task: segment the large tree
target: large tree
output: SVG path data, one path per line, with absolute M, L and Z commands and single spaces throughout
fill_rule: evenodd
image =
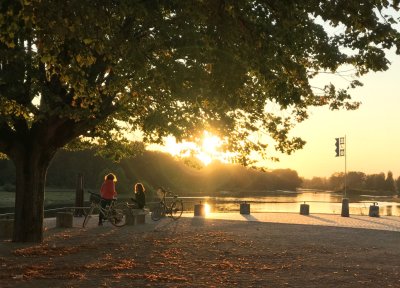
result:
M 95 144 L 107 149 L 110 156 L 121 157 L 116 151 L 127 143 L 125 132 L 130 129 L 139 133 L 144 143 L 159 142 L 167 135 L 173 135 L 178 139 L 195 139 L 205 128 L 225 139 L 226 149 L 239 153 L 243 165 L 251 151 L 264 152 L 266 145 L 262 137 L 255 140 L 253 133 L 263 131 L 276 141 L 276 149 L 289 153 L 305 144 L 300 138 L 287 136 L 294 122 L 306 119 L 308 107 L 328 105 L 332 109 L 355 109 L 359 103 L 352 103 L 346 87 L 340 89 L 329 83 L 317 91 L 309 82 L 320 73 L 336 73 L 343 67 L 351 66 L 357 77 L 371 71 L 383 71 L 389 67 L 384 51 L 395 46 L 400 53 L 399 33 L 393 27 L 399 1 L 307 0 L 300 1 L 262 0 L 245 1 L 215 0 L 190 1 L 116 0 L 1 0 L 0 5 L 0 151 L 12 160 L 16 167 L 16 192 L 14 241 L 42 241 L 44 187 L 47 167 L 57 150 L 78 141 Z M 356 80 L 349 83 L 349 89 L 362 84 Z M 277 115 L 272 113 L 277 107 L 287 112 Z

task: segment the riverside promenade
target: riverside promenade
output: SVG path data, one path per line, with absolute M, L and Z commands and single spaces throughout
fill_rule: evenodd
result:
M 396 216 L 388 216 L 374 217 L 354 215 L 350 215 L 350 217 L 342 217 L 341 215 L 333 214 L 311 214 L 306 216 L 295 213 L 253 213 L 249 215 L 243 215 L 238 212 L 234 213 L 230 212 L 228 213 L 209 213 L 205 218 L 224 220 L 247 221 L 263 222 L 287 224 L 314 225 L 323 226 L 343 227 L 364 229 L 383 230 L 400 232 L 400 217 Z M 193 217 L 193 213 L 184 213 L 182 217 Z
M 45 218 L 45 235 L 43 243 L 14 243 L 9 240 L 0 240 L 0 288 L 61 287 L 79 288 L 88 287 L 172 287 L 176 288 L 243 287 L 344 288 L 365 288 L 400 287 L 400 216 L 383 216 L 378 218 L 366 216 L 341 217 L 340 215 L 312 214 L 305 216 L 295 213 L 254 213 L 244 216 L 237 211 L 226 213 L 211 213 L 204 217 L 195 217 L 193 212 L 184 213 L 182 218 L 176 221 L 168 217 L 153 222 L 148 214 L 145 224 L 121 227 L 113 227 L 109 222 L 99 227 L 95 215 L 86 228 L 82 228 L 83 217 L 74 217 L 72 228 L 56 228 L 56 218 Z

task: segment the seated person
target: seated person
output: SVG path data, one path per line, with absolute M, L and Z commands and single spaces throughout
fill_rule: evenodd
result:
M 145 189 L 142 183 L 136 183 L 134 187 L 134 191 L 135 197 L 130 199 L 134 202 L 133 203 L 132 207 L 135 209 L 143 209 L 146 203 L 145 196 Z

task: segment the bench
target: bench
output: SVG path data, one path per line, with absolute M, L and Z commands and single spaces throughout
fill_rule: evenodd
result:
M 0 219 L 0 239 L 11 239 L 13 234 L 14 220 L 15 219 Z
M 131 209 L 129 210 L 131 212 L 126 215 L 127 219 L 126 218 L 127 225 L 136 225 L 145 224 L 145 221 L 146 215 L 150 212 L 146 209 Z
M 56 227 L 59 228 L 72 228 L 73 226 L 73 213 L 71 212 L 57 212 L 56 217 Z

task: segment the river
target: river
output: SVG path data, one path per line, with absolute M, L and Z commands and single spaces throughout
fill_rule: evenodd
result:
M 240 203 L 249 202 L 251 212 L 279 212 L 300 213 L 300 204 L 304 203 L 308 204 L 310 213 L 341 214 L 341 204 L 343 195 L 327 191 L 314 191 L 302 189 L 295 191 L 282 191 L 268 192 L 267 196 L 247 197 L 179 197 L 183 199 L 185 210 L 193 211 L 194 205 L 200 202 L 208 204 L 211 211 L 218 212 L 239 211 Z M 370 205 L 377 203 L 381 216 L 400 216 L 400 197 L 396 196 L 384 196 L 360 195 L 356 197 L 349 197 L 349 202 L 350 214 L 355 215 L 368 215 Z M 50 206 L 46 205 L 45 210 L 56 207 L 64 207 L 73 206 L 75 194 L 75 192 L 71 192 L 67 201 Z M 0 217 L 2 213 L 10 213 L 14 210 L 8 202 L 14 202 L 13 198 L 7 202 L 3 196 L 0 206 Z M 149 207 L 156 202 L 148 203 Z M 2 195 L 7 195 L 5 191 Z M 49 196 L 54 196 L 52 192 Z

